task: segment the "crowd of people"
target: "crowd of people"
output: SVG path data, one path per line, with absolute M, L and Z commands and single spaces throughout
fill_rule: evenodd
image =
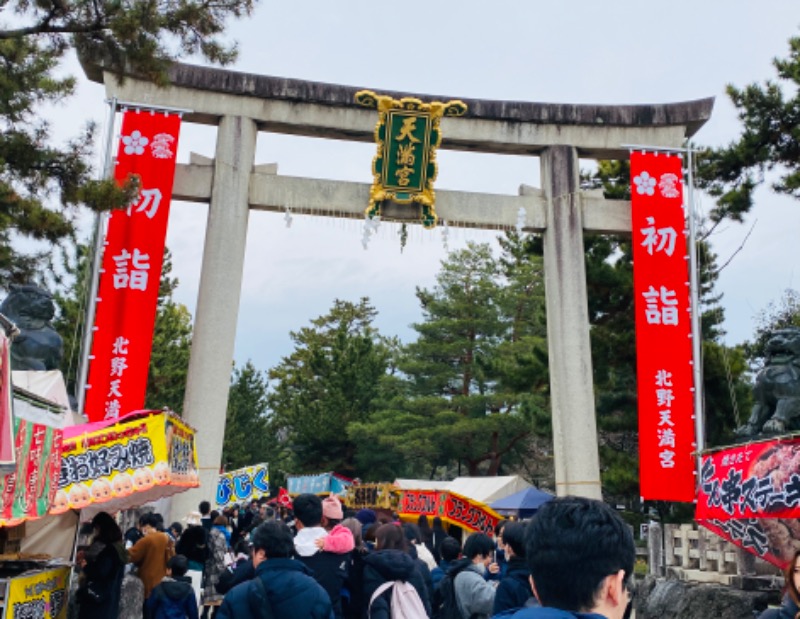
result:
M 576 498 L 556 499 L 545 505 L 531 522 L 501 522 L 493 537 L 474 532 L 462 543 L 459 528 L 446 531 L 440 519 L 421 516 L 417 523 L 402 522 L 394 515 L 369 510 L 347 511 L 334 495 L 324 499 L 308 493 L 295 498 L 292 509 L 274 509 L 262 501 L 217 513 L 204 501 L 197 511 L 165 528 L 163 520 L 156 512 L 143 515 L 138 526 L 123 534 L 112 517 L 101 512 L 92 520 L 93 542 L 79 554 L 81 574 L 76 598 L 79 618 L 142 616 L 155 619 L 275 619 L 396 619 L 400 617 L 459 619 L 510 617 L 517 619 L 554 619 L 560 617 L 622 619 L 630 605 L 626 586 L 631 580 L 635 552 L 630 531 L 615 512 L 600 502 Z M 122 585 L 124 580 L 142 582 L 139 598 Z

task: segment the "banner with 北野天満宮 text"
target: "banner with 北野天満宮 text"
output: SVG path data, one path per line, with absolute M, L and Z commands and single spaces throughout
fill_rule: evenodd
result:
M 136 200 L 126 209 L 116 210 L 110 215 L 103 254 L 84 411 L 91 422 L 114 418 L 144 407 L 147 380 L 174 176 L 180 124 L 180 115 L 141 110 L 128 110 L 123 113 L 122 134 L 117 155 L 114 177 L 121 185 L 132 175 L 139 177 L 140 187 Z
M 683 199 L 682 158 L 674 154 L 633 152 L 630 159 L 632 222 L 633 271 L 637 368 L 640 492 L 642 499 L 693 502 L 695 494 L 695 463 L 692 455 L 695 448 L 689 275 Z

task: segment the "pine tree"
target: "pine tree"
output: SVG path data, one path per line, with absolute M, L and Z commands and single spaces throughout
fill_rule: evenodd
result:
M 222 462 L 227 471 L 265 462 L 273 463 L 270 454 L 270 443 L 274 443 L 274 437 L 270 435 L 267 413 L 267 382 L 264 373 L 257 370 L 249 359 L 242 368 L 235 368 L 232 375 L 226 417 L 225 435 L 223 445 Z
M 388 366 L 389 351 L 382 337 L 372 325 L 377 312 L 365 297 L 357 303 L 336 300 L 328 313 L 312 321 L 312 326 L 290 333 L 295 345 L 294 351 L 269 371 L 269 380 L 273 382 L 268 398 L 272 426 L 292 455 L 292 473 L 335 471 L 348 476 L 356 476 L 356 445 L 347 432 L 348 424 L 365 421 L 373 410 L 373 404 Z
M 727 146 L 715 149 L 707 148 L 698 158 L 697 178 L 700 186 L 717 198 L 717 204 L 710 214 L 711 221 L 717 223 L 727 218 L 739 222 L 753 206 L 753 190 L 765 181 L 768 172 L 775 171 L 778 180 L 771 185 L 774 191 L 800 198 L 800 83 L 800 36 L 789 39 L 789 54 L 786 59 L 774 59 L 773 64 L 779 81 L 767 81 L 762 84 L 754 83 L 742 89 L 729 84 L 727 93 L 737 110 L 742 126 L 742 134 Z
M 0 81 L 0 290 L 11 284 L 31 281 L 48 268 L 53 246 L 73 241 L 76 220 L 81 204 L 98 211 L 127 205 L 137 192 L 137 181 L 132 178 L 120 189 L 113 181 L 95 182 L 90 164 L 96 128 L 91 124 L 66 145 L 54 145 L 50 138 L 51 129 L 42 112 L 45 105 L 61 105 L 74 93 L 76 78 L 60 76 L 61 64 L 69 50 L 76 49 L 80 55 L 102 55 L 111 70 L 121 73 L 125 69 L 161 83 L 170 60 L 196 53 L 213 62 L 227 63 L 235 58 L 235 48 L 219 41 L 227 18 L 248 15 L 254 6 L 254 0 L 238 0 L 124 3 L 113 1 L 78 0 L 67 2 L 35 2 L 16 0 L 2 3 L 3 11 L 14 14 L 13 22 L 0 24 L 0 63 L 3 77 Z M 33 248 L 19 246 L 18 238 L 36 241 Z

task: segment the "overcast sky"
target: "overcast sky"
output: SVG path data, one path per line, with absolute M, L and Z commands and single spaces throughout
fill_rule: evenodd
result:
M 786 55 L 788 37 L 799 34 L 800 8 L 796 0 L 745 1 L 599 2 L 580 1 L 542 2 L 516 0 L 384 3 L 346 0 L 339 2 L 316 0 L 297 2 L 262 1 L 251 19 L 233 26 L 229 34 L 239 42 L 240 56 L 233 70 L 387 90 L 476 98 L 564 103 L 664 103 L 716 96 L 713 118 L 695 137 L 697 144 L 720 145 L 737 138 L 738 120 L 724 92 L 726 83 L 740 86 L 774 77 L 770 59 Z M 383 225 L 366 252 L 361 246 L 362 222 L 295 215 L 290 229 L 281 215 L 255 212 L 251 215 L 235 357 L 238 365 L 251 358 L 260 369 L 268 369 L 293 350 L 289 334 L 328 310 L 335 298 L 355 301 L 368 295 L 379 312 L 377 325 L 384 334 L 413 338 L 410 324 L 421 318 L 414 286 L 430 287 L 445 252 L 440 229 L 428 232 L 412 226 L 407 247 L 401 255 L 396 226 Z M 800 281 L 800 204 L 762 188 L 746 224 L 725 224 L 712 239 L 721 264 L 739 247 L 754 221 L 758 221 L 744 248 L 723 272 L 717 288 L 723 295 L 729 344 L 751 337 L 756 312 Z M 278 162 L 279 174 L 369 182 L 374 145 L 265 134 L 260 135 L 256 163 Z M 438 188 L 516 194 L 520 184 L 539 186 L 538 159 L 440 151 Z M 181 281 L 176 297 L 193 311 L 196 302 L 207 206 L 173 202 L 167 243 L 173 254 L 174 273 Z M 81 79 L 78 97 L 69 101 L 69 114 L 58 113 L 59 131 L 73 131 L 77 111 L 104 123 L 103 88 Z M 214 128 L 184 124 L 178 160 L 186 163 L 189 151 L 214 156 Z M 450 250 L 470 240 L 495 242 L 496 233 L 450 229 Z M 712 206 L 710 199 L 697 196 L 704 212 Z

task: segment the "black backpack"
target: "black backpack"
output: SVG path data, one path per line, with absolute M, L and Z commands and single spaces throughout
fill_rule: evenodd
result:
M 456 576 L 471 563 L 468 559 L 463 559 L 455 563 L 442 578 L 437 585 L 434 591 L 432 608 L 433 610 L 433 619 L 463 619 L 457 604 L 454 583 Z

